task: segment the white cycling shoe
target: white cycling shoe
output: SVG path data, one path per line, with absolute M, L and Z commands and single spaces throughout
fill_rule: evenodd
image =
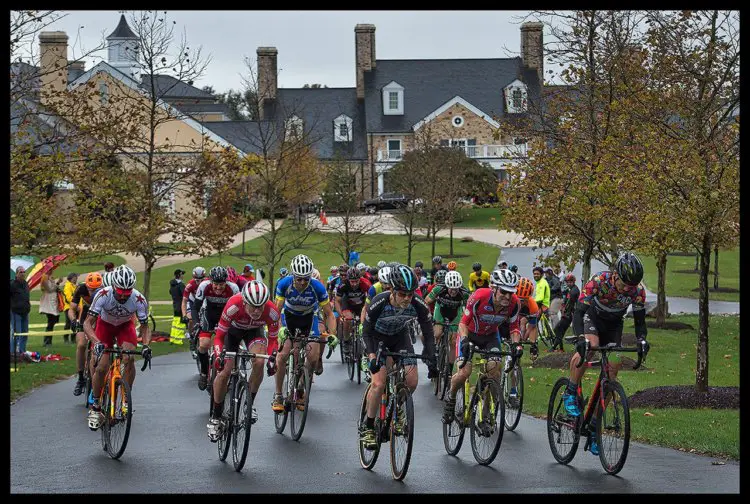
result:
M 216 442 L 220 439 L 221 435 L 221 423 L 220 419 L 214 418 L 210 418 L 207 425 L 207 433 L 209 438 L 211 442 Z

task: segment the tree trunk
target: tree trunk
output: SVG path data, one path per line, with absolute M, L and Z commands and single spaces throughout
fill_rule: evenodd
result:
M 412 250 L 414 245 L 413 240 L 413 217 L 409 222 L 408 234 L 407 253 L 407 264 L 411 265 L 412 255 Z
M 431 251 L 431 255 L 434 257 L 436 253 L 436 232 L 434 223 L 431 223 L 430 225 L 432 237 L 432 241 L 431 244 L 432 246 Z
M 450 227 L 450 256 L 454 256 L 453 238 L 454 222 L 451 220 Z
M 708 388 L 709 352 L 708 330 L 709 325 L 708 273 L 710 266 L 711 250 L 710 235 L 704 234 L 700 255 L 699 288 L 699 324 L 696 367 L 696 387 L 699 392 L 707 392 Z
M 665 282 L 666 272 L 667 256 L 667 252 L 663 252 L 657 256 L 658 281 L 657 296 L 656 323 L 659 324 L 664 324 L 666 316 L 666 305 Z
M 148 300 L 150 295 L 150 290 L 151 272 L 156 262 L 156 258 L 151 257 L 147 259 L 144 255 L 144 260 L 145 266 L 143 284 L 143 293 L 144 297 Z
M 591 268 L 592 250 L 588 247 L 584 252 L 583 258 L 582 269 L 582 274 L 581 278 L 582 286 L 586 284 L 591 275 Z
M 699 259 L 700 255 L 698 254 L 696 254 L 696 259 L 695 263 L 694 272 L 698 272 L 699 266 Z
M 717 245 L 714 249 L 714 290 L 718 290 L 719 288 L 719 275 L 718 262 L 718 258 L 719 252 L 718 247 Z
M 242 249 L 241 254 L 244 258 L 245 254 L 245 227 L 247 226 L 243 226 L 242 237 Z

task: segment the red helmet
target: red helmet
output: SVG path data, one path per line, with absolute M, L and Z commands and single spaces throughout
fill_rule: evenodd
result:
M 571 273 L 569 273 L 565 276 L 564 280 L 567 281 L 571 281 L 575 282 L 576 281 L 576 277 Z

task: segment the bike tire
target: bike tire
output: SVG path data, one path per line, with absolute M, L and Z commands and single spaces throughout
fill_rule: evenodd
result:
M 393 407 L 391 412 L 390 431 L 390 442 L 391 470 L 393 479 L 399 481 L 404 479 L 408 471 L 414 440 L 414 419 L 413 400 L 411 394 L 405 386 L 397 390 L 392 400 Z M 397 454 L 397 440 L 402 437 L 406 438 L 406 449 L 403 462 L 399 464 Z M 403 415 L 404 425 L 400 432 L 397 426 L 397 421 L 399 413 Z
M 156 322 L 152 314 L 149 313 L 149 319 L 151 324 L 151 328 L 152 334 L 156 332 Z
M 85 384 L 83 397 L 84 396 L 83 404 L 85 408 L 88 408 L 88 398 L 92 390 L 92 381 L 89 369 L 90 369 L 91 359 L 91 351 L 88 344 L 87 346 L 85 362 L 84 371 L 83 375 Z
M 441 387 L 443 383 L 443 379 L 444 369 L 446 358 L 443 341 L 442 340 L 438 348 L 437 366 L 438 372 L 438 376 L 432 378 L 433 386 L 433 392 L 435 396 L 439 396 L 441 391 Z M 444 334 L 443 337 L 447 337 Z
M 505 428 L 509 431 L 513 431 L 517 426 L 521 417 L 523 405 L 523 393 L 524 387 L 522 367 L 516 362 L 513 369 L 507 374 L 503 372 L 503 399 L 505 403 Z M 511 405 L 510 397 L 511 385 L 511 375 L 515 375 L 517 394 L 517 406 Z
M 303 433 L 309 409 L 309 404 L 312 381 L 312 374 L 303 367 L 302 370 L 302 375 L 300 378 L 304 383 L 304 409 L 301 411 L 296 408 L 296 403 L 291 405 L 291 429 L 292 439 L 295 441 L 299 441 Z
M 600 461 L 605 471 L 609 474 L 614 475 L 620 472 L 624 465 L 628 455 L 630 435 L 630 417 L 629 406 L 626 394 L 622 385 L 618 382 L 608 381 L 604 396 L 606 405 L 603 409 L 601 400 L 597 409 L 597 430 L 596 435 L 599 448 Z M 613 445 L 609 441 L 615 437 L 608 434 L 615 433 L 621 435 L 621 450 L 607 448 Z
M 552 348 L 554 339 L 554 332 L 550 324 L 549 320 L 546 316 L 542 317 L 541 324 L 538 324 L 538 334 L 539 338 L 545 346 L 548 351 Z
M 478 391 L 474 397 L 471 410 L 470 437 L 473 455 L 476 461 L 482 465 L 490 465 L 496 457 L 501 445 L 503 437 L 505 420 L 504 405 L 500 383 L 492 379 L 484 379 L 477 385 Z M 490 436 L 486 436 L 481 432 L 478 424 L 480 413 L 485 423 L 488 417 L 491 421 L 487 430 L 498 435 L 494 442 L 488 442 L 489 452 L 480 454 L 480 444 L 482 439 L 489 439 Z M 493 382 L 495 384 L 493 393 Z M 492 411 L 494 406 L 494 414 Z
M 132 422 L 132 414 L 133 406 L 131 393 L 131 389 L 127 381 L 122 378 L 116 378 L 114 385 L 114 398 L 110 397 L 109 387 L 109 383 L 104 383 L 104 399 L 102 402 L 102 412 L 104 415 L 104 421 L 101 428 L 102 442 L 104 448 L 112 459 L 119 459 L 126 449 Z M 118 444 L 118 440 L 113 434 L 114 426 L 124 424 L 124 428 L 122 436 Z M 123 399 L 128 405 L 126 413 L 123 416 L 122 409 L 122 405 Z
M 456 408 L 454 411 L 454 417 L 452 422 L 448 424 L 443 423 L 443 434 L 444 446 L 448 455 L 457 455 L 461 448 L 465 433 L 464 412 L 466 407 L 464 395 L 464 385 L 457 390 L 456 397 Z
M 348 374 L 350 381 L 354 380 L 355 371 L 355 367 L 359 364 L 355 358 L 356 352 L 356 340 L 350 340 L 350 347 L 347 365 L 348 370 Z
M 372 384 L 368 384 L 362 398 L 357 438 L 358 440 L 358 452 L 361 466 L 367 470 L 372 470 L 377 461 L 380 450 L 381 443 L 379 417 L 376 417 L 375 422 L 375 427 L 377 443 L 377 448 L 373 450 L 366 449 L 363 444 L 359 439 L 359 432 L 366 421 L 367 399 Z
M 233 463 L 235 471 L 240 472 L 244 466 L 247 456 L 252 424 L 252 415 L 253 399 L 250 393 L 248 382 L 244 380 L 239 380 L 236 385 L 234 397 L 232 402 L 234 422 L 234 431 L 232 440 L 233 458 Z
M 566 414 L 562 396 L 569 382 L 568 378 L 560 377 L 553 387 L 548 405 L 547 420 L 547 428 L 549 445 L 553 455 L 557 462 L 563 464 L 568 464 L 575 456 L 580 440 L 580 435 L 581 415 L 573 420 Z M 565 438 L 563 443 L 563 435 Z
M 444 364 L 444 370 L 441 375 L 441 379 L 443 382 L 441 387 L 440 400 L 444 400 L 447 392 L 450 390 L 450 387 L 452 375 L 452 366 L 448 360 L 449 355 L 447 355 Z
M 231 444 L 232 432 L 234 427 L 233 423 L 232 400 L 235 394 L 234 390 L 236 386 L 236 378 L 231 376 L 228 383 L 228 391 L 226 395 L 223 407 L 223 411 L 221 416 L 223 427 L 222 434 L 217 443 L 218 454 L 220 461 L 224 462 L 228 455 Z M 229 397 L 229 401 L 225 400 Z
M 362 366 L 363 344 L 360 336 L 357 340 L 356 349 L 356 357 L 357 381 L 357 385 L 361 384 L 362 380 Z
M 282 434 L 285 428 L 289 414 L 289 409 L 288 407 L 291 396 L 291 389 L 290 384 L 293 383 L 293 373 L 294 375 L 293 367 L 294 361 L 291 351 L 287 360 L 285 374 L 282 385 L 282 390 L 284 410 L 281 412 L 274 412 L 274 420 L 276 431 L 277 433 Z

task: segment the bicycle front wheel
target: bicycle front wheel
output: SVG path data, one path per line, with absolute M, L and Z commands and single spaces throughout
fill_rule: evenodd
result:
M 496 379 L 483 379 L 478 386 L 478 392 L 472 406 L 471 412 L 470 435 L 472 450 L 476 461 L 482 465 L 489 465 L 495 459 L 501 445 L 504 431 L 504 421 L 505 415 L 500 384 Z
M 465 415 L 465 408 L 464 385 L 457 390 L 456 396 L 456 400 L 453 420 L 449 424 L 443 423 L 443 434 L 444 444 L 446 451 L 449 455 L 457 455 L 462 445 L 465 431 L 465 425 L 464 421 Z
M 91 356 L 91 352 L 87 344 L 84 372 L 84 377 L 85 385 L 83 397 L 84 397 L 83 403 L 84 407 L 88 408 L 88 398 L 91 393 L 92 389 L 92 382 L 90 372 Z
M 309 402 L 312 382 L 311 373 L 302 366 L 301 374 L 298 387 L 294 396 L 295 400 L 291 406 L 291 432 L 293 440 L 298 441 L 303 432 L 309 408 Z M 300 399 L 299 391 L 304 391 L 304 396 Z M 299 408 L 301 404 L 302 409 Z
M 503 398 L 505 405 L 505 428 L 509 431 L 513 431 L 517 426 L 521 417 L 523 402 L 523 373 L 520 365 L 517 362 L 509 373 L 503 373 Z M 513 384 L 515 384 L 516 394 L 511 395 Z
M 606 472 L 613 475 L 618 473 L 623 468 L 628 454 L 630 435 L 630 421 L 628 400 L 622 385 L 618 382 L 609 381 L 605 390 L 604 408 L 599 404 L 597 415 L 598 419 L 597 426 L 597 441 L 599 445 L 599 455 L 602 465 Z
M 235 393 L 232 401 L 234 424 L 234 431 L 232 440 L 233 456 L 233 463 L 235 471 L 240 472 L 244 466 L 246 460 L 251 432 L 253 399 L 250 393 L 248 382 L 244 380 L 239 380 L 235 388 Z
M 228 389 L 223 406 L 223 411 L 220 418 L 221 418 L 222 433 L 217 443 L 217 447 L 220 461 L 225 461 L 228 455 L 231 443 L 232 433 L 234 426 L 231 400 L 234 396 L 236 384 L 236 377 L 232 376 L 229 381 Z M 225 400 L 229 397 L 229 401 Z
M 443 377 L 444 369 L 446 358 L 444 347 L 442 340 L 438 347 L 437 366 L 438 372 L 438 376 L 432 378 L 433 386 L 433 392 L 435 396 L 440 395 L 441 389 L 443 382 Z M 443 337 L 447 337 L 444 334 Z
M 554 336 L 554 332 L 552 328 L 548 318 L 545 316 L 542 317 L 538 326 L 538 333 L 539 339 L 545 346 L 547 350 L 552 348 Z
M 355 362 L 356 360 L 357 376 L 357 383 L 361 385 L 362 377 L 362 364 L 363 344 L 361 338 L 358 337 L 356 347 L 356 354 L 355 352 L 356 357 Z
M 132 419 L 132 410 L 133 406 L 130 386 L 127 381 L 122 378 L 117 378 L 114 382 L 114 395 L 111 396 L 110 383 L 104 383 L 104 399 L 101 406 L 104 419 L 101 429 L 103 446 L 111 458 L 116 459 L 120 458 L 126 448 L 129 437 Z
M 390 428 L 390 444 L 391 466 L 392 475 L 393 479 L 400 481 L 405 477 L 409 466 L 414 438 L 414 419 L 413 402 L 411 394 L 405 386 L 397 390 L 393 398 L 393 407 L 391 415 Z
M 280 434 L 284 431 L 287 421 L 289 413 L 289 402 L 293 396 L 292 388 L 294 381 L 294 360 L 291 354 L 287 360 L 285 373 L 282 385 L 282 390 L 284 410 L 281 412 L 274 412 L 274 419 L 276 432 Z
M 350 339 L 349 354 L 347 360 L 348 374 L 350 381 L 354 381 L 355 369 L 360 364 L 355 357 L 356 355 L 356 348 L 357 344 L 356 339 Z
M 553 387 L 548 406 L 547 425 L 548 439 L 553 456 L 560 464 L 568 464 L 575 456 L 580 440 L 580 428 L 581 416 L 571 418 L 567 413 L 564 404 L 563 397 L 569 381 L 567 377 L 560 377 Z

